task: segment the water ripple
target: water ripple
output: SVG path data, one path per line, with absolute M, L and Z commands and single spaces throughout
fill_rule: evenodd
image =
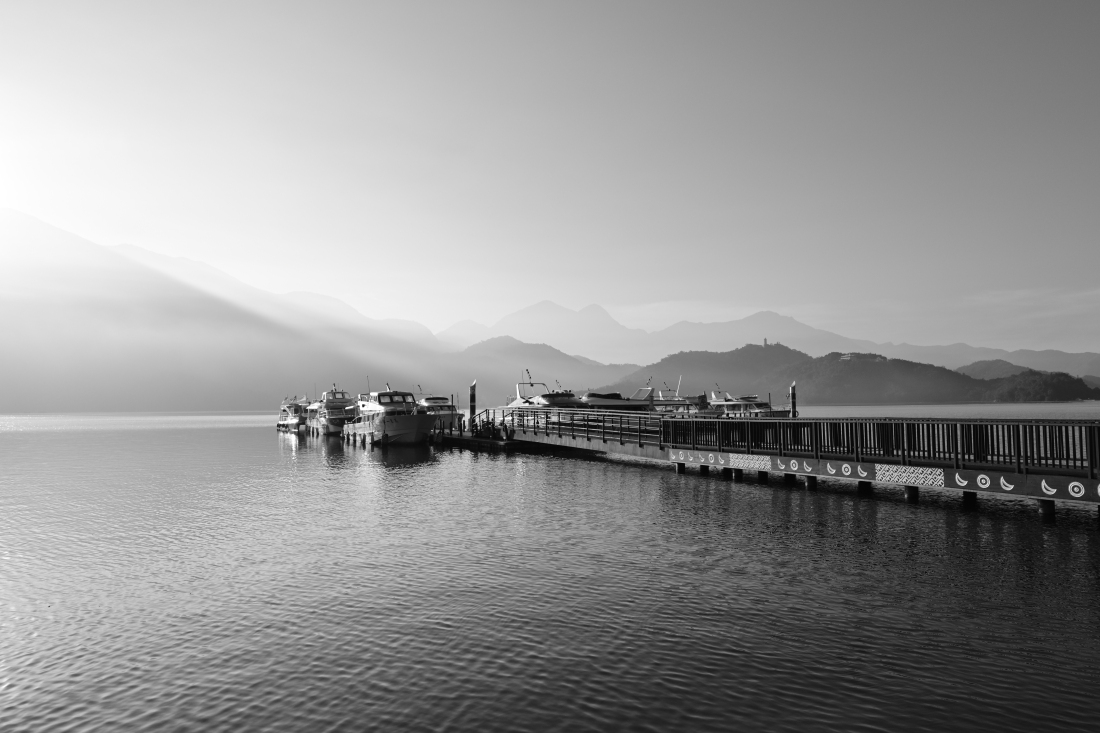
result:
M 370 452 L 335 441 L 280 435 L 268 426 L 134 428 L 127 422 L 116 429 L 10 430 L 0 435 L 0 727 L 6 730 L 608 730 L 971 730 L 1091 729 L 1100 707 L 1087 692 L 1100 658 L 1100 539 L 1093 513 L 1065 509 L 1054 527 L 1041 525 L 1027 501 L 988 502 L 977 512 L 960 512 L 956 497 L 929 491 L 916 508 L 888 489 L 867 501 L 845 484 L 823 481 L 819 492 L 685 475 L 628 462 L 410 449 Z

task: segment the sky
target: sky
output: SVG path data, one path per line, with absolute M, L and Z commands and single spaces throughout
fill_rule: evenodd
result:
M 598 302 L 628 326 L 657 329 L 683 319 L 717 322 L 769 308 L 848 336 L 883 341 L 1100 351 L 1100 4 L 1093 2 L 587 2 L 300 2 L 14 2 L 0 4 L 0 206 L 19 210 L 104 245 L 127 244 L 207 262 L 265 290 L 311 290 L 340 297 L 372 317 L 410 317 L 438 330 L 466 317 L 486 323 L 545 298 L 575 308 Z

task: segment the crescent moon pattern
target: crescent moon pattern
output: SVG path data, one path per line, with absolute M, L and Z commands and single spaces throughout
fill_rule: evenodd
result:
M 835 474 L 836 470 L 831 466 L 832 465 L 827 463 L 826 466 L 827 469 L 830 474 Z
M 1000 477 L 1000 484 L 1001 488 L 1007 491 L 1010 491 L 1014 489 L 1014 484 L 1008 484 L 1004 477 Z
M 811 467 L 810 466 L 807 462 L 803 461 L 803 468 L 806 472 L 810 472 L 811 471 Z M 1100 489 L 1097 490 L 1100 491 Z
M 865 478 L 868 474 L 861 468 L 863 467 L 857 467 L 857 471 L 860 476 Z
M 1041 484 L 1041 487 L 1044 493 L 1048 495 L 1054 495 L 1057 491 L 1056 487 L 1050 487 L 1044 479 Z
M 965 486 L 970 482 L 962 479 L 960 475 L 956 472 L 955 479 L 956 483 L 960 486 Z

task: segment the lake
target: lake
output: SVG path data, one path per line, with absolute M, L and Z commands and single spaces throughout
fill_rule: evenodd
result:
M 982 498 L 979 511 L 962 511 L 959 494 L 927 490 L 919 507 L 905 504 L 900 489 L 876 488 L 874 498 L 859 497 L 851 484 L 822 480 L 817 493 L 779 483 L 727 482 L 653 463 L 420 448 L 373 450 L 275 432 L 273 415 L 0 416 L 0 729 L 7 730 L 705 730 L 762 729 L 779 731 L 1095 729 L 1100 704 L 1093 693 L 1100 653 L 1100 536 L 1095 508 L 1060 506 L 1057 524 L 1042 524 L 1030 500 Z

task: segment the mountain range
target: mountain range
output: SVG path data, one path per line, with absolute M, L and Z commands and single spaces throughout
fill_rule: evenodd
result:
M 1026 368 L 1079 375 L 1100 375 L 1100 352 L 1071 353 L 1054 350 L 1006 350 L 958 343 L 946 345 L 923 345 L 883 343 L 851 338 L 807 325 L 793 318 L 770 311 L 762 311 L 738 320 L 710 323 L 682 321 L 653 333 L 619 324 L 602 306 L 594 305 L 575 311 L 548 301 L 543 301 L 506 316 L 489 328 L 466 320 L 436 334 L 439 341 L 453 348 L 462 348 L 485 338 L 506 335 L 526 341 L 545 343 L 571 354 L 580 354 L 605 362 L 653 363 L 668 355 L 683 351 L 727 351 L 748 343 L 782 343 L 812 356 L 821 356 L 834 352 L 876 353 L 887 357 L 931 364 L 954 369 L 980 361 L 1001 360 Z
M 991 379 L 982 379 L 942 367 L 872 354 L 834 352 L 817 358 L 780 344 L 749 344 L 727 352 L 678 352 L 597 390 L 629 393 L 637 385 L 649 382 L 657 386 L 674 385 L 682 378 L 681 395 L 693 395 L 715 391 L 719 393 L 770 395 L 780 404 L 795 381 L 803 404 L 940 404 L 970 402 L 1002 402 L 1091 400 L 1100 399 L 1100 390 L 1075 377 L 1062 373 L 1046 373 L 1030 370 Z
M 0 350 L 0 413 L 79 411 L 191 411 L 275 409 L 285 395 L 315 394 L 333 382 L 355 392 L 389 383 L 395 388 L 460 394 L 465 405 L 468 385 L 477 378 L 483 404 L 501 402 L 526 367 L 542 380 L 567 379 L 572 384 L 594 385 L 618 379 L 638 365 L 606 366 L 590 359 L 575 359 L 549 347 L 501 337 L 459 353 L 446 353 L 427 329 L 413 322 L 371 320 L 338 300 L 315 294 L 274 295 L 251 287 L 201 263 L 162 257 L 131 248 L 103 247 L 19 213 L 0 210 L 0 335 L 6 348 Z
M 459 395 L 465 405 L 467 385 L 477 379 L 481 405 L 501 404 L 527 369 L 537 380 L 578 390 L 618 384 L 628 393 L 645 383 L 654 370 L 637 364 L 661 364 L 668 379 L 676 379 L 680 352 L 712 352 L 713 360 L 744 344 L 784 345 L 793 362 L 837 352 L 868 352 L 946 366 L 960 366 L 984 359 L 1002 359 L 1017 367 L 1075 374 L 1100 374 L 1100 355 L 979 349 L 962 344 L 943 347 L 894 346 L 849 339 L 768 311 L 735 321 L 705 324 L 684 322 L 653 333 L 624 327 L 599 305 L 574 311 L 546 301 L 510 314 L 490 328 L 466 322 L 436 334 L 414 321 L 369 318 L 336 298 L 305 292 L 274 294 L 252 287 L 204 263 L 160 255 L 132 246 L 104 247 L 17 212 L 0 210 L 0 349 L 0 412 L 79 411 L 188 411 L 272 409 L 284 395 L 314 393 L 334 382 L 354 392 L 388 383 L 397 388 Z M 770 384 L 790 366 L 769 361 L 735 390 Z

